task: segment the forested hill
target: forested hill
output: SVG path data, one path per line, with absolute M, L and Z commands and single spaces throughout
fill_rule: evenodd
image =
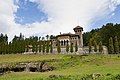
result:
M 90 39 L 97 42 L 98 45 L 100 41 L 104 44 L 102 45 L 108 46 L 109 44 L 109 40 L 111 36 L 113 38 L 113 42 L 115 42 L 115 36 L 117 36 L 119 44 L 120 47 L 120 24 L 107 23 L 107 24 L 102 26 L 102 28 L 94 29 L 89 32 L 84 33 L 83 36 L 84 41 L 83 39 L 84 43 L 84 46 L 88 46 Z

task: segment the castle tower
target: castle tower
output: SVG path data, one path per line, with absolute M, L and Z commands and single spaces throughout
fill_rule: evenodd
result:
M 83 38 L 82 34 L 83 28 L 79 26 L 78 26 L 73 29 L 76 35 L 79 35 L 79 44 L 80 42 L 79 46 L 82 47 L 83 47 Z

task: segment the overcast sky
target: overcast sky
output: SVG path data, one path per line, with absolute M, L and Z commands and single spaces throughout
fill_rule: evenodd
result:
M 12 39 L 14 35 L 19 35 L 19 33 L 23 33 L 26 37 L 34 35 L 41 36 L 43 36 L 47 34 L 59 34 L 60 32 L 65 33 L 69 32 L 73 32 L 73 28 L 77 26 L 78 25 L 84 28 L 84 31 L 89 31 L 92 29 L 96 28 L 100 28 L 102 25 L 110 22 L 115 23 L 120 23 L 120 0 L 0 0 L 0 32 L 6 34 L 8 34 L 10 40 Z

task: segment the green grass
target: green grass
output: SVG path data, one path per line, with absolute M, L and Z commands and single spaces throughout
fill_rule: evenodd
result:
M 55 55 L 38 55 L 40 54 L 32 55 L 28 55 L 13 54 L 9 55 L 0 55 L 0 64 L 9 64 L 21 62 L 39 61 L 41 61 L 46 60 L 48 64 L 54 66 L 56 69 L 52 71 L 46 72 L 19 72 L 15 73 L 15 72 L 8 73 L 4 75 L 0 76 L 0 80 L 57 80 L 72 80 L 76 79 L 77 80 L 83 77 L 87 77 L 92 74 L 95 73 L 100 73 L 102 76 L 100 80 L 113 80 L 109 78 L 112 78 L 116 76 L 116 75 L 120 74 L 120 55 L 99 55 L 101 54 L 95 55 L 82 56 L 80 55 L 63 55 L 59 54 Z M 49 78 L 50 75 L 55 75 L 58 77 L 53 78 Z M 54 61 L 50 61 L 51 59 L 55 59 Z M 106 75 L 109 74 L 108 76 Z M 89 80 L 91 79 L 86 79 Z
M 53 59 L 60 59 L 64 56 L 62 55 L 40 55 L 38 54 L 34 55 L 30 54 L 32 55 L 24 54 L 20 55 L 22 54 L 8 54 L 10 55 L 6 54 L 8 55 L 0 55 L 0 64 L 5 63 L 10 63 L 14 62 L 12 63 L 21 62 L 34 61 L 39 61 Z

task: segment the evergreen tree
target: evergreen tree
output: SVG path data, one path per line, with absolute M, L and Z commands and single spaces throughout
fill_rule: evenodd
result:
M 61 42 L 57 41 L 57 52 L 60 53 L 61 51 L 60 43 Z
M 45 41 L 43 41 L 42 49 L 43 55 L 45 52 Z
M 110 37 L 109 42 L 109 52 L 110 54 L 114 54 L 114 50 L 113 41 L 112 37 Z
M 49 41 L 47 41 L 46 44 L 46 53 L 49 53 Z
M 99 47 L 99 52 L 102 53 L 103 49 L 102 42 L 100 40 Z
M 90 39 L 89 44 L 89 53 L 91 53 L 92 49 L 92 39 Z
M 41 45 L 42 45 L 41 41 L 39 41 L 39 52 L 41 52 Z
M 73 53 L 73 43 L 71 43 L 70 46 L 70 52 Z
M 38 51 L 38 45 L 35 45 L 35 53 L 39 52 Z
M 67 44 L 66 47 L 66 51 L 68 54 L 69 50 L 69 44 Z
M 97 52 L 97 44 L 95 40 L 94 43 L 94 51 Z
M 13 43 L 9 42 L 9 54 L 12 54 L 13 53 L 12 48 L 12 44 Z
M 119 45 L 117 36 L 115 36 L 115 40 L 114 45 L 115 53 L 118 54 L 119 52 Z
M 54 52 L 53 51 L 52 42 L 51 40 L 50 49 L 50 53 Z
M 54 38 L 56 36 L 50 35 L 50 40 Z
M 48 40 L 49 39 L 49 35 L 46 35 L 46 39 Z
M 41 39 L 41 37 L 39 37 L 39 42 Z
M 35 48 L 36 48 L 34 44 L 32 46 L 32 52 L 34 53 L 35 52 Z
M 44 41 L 44 39 L 46 38 L 42 37 L 42 41 Z
M 78 46 L 76 41 L 75 48 L 75 52 L 79 51 L 78 50 Z
M 26 47 L 26 52 L 30 51 L 29 50 L 28 44 Z

